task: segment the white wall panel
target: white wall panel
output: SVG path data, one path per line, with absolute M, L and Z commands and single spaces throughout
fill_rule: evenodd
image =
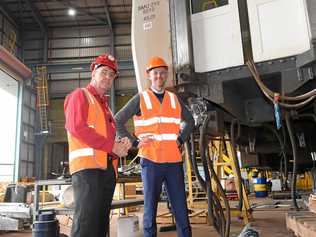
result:
M 305 0 L 248 0 L 248 12 L 254 61 L 257 62 L 275 59 L 300 54 L 311 48 L 311 32 L 309 26 L 308 14 L 306 9 Z
M 238 0 L 229 0 L 229 4 L 216 8 L 194 14 L 191 17 L 192 30 L 194 63 L 196 72 L 206 72 L 244 64 L 239 16 L 238 5 Z
M 310 26 L 312 35 L 312 39 L 316 39 L 316 1 L 314 0 L 306 0 L 307 4 L 307 8 L 309 16 Z

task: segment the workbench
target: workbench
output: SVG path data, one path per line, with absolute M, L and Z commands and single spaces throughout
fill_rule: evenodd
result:
M 33 221 L 37 221 L 41 210 L 40 205 L 39 197 L 40 195 L 40 190 L 42 186 L 59 185 L 71 185 L 71 178 L 67 179 L 59 179 L 43 180 L 39 180 L 35 182 L 34 187 L 34 191 L 33 214 Z M 143 205 L 144 203 L 144 199 L 142 198 L 136 198 L 138 199 L 133 199 L 113 200 L 112 202 L 111 209 L 114 209 L 130 207 L 134 206 Z M 57 216 L 58 215 L 73 215 L 74 213 L 74 209 L 68 208 L 53 207 L 48 209 L 53 210 L 54 210 Z M 124 177 L 120 177 L 117 179 L 117 183 L 122 183 L 124 186 L 126 182 L 127 183 L 140 182 L 141 178 L 137 176 L 133 177 L 125 176 Z M 47 209 L 49 208 L 44 208 Z

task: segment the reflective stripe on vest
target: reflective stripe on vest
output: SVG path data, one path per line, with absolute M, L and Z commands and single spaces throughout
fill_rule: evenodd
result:
M 150 136 L 153 140 L 150 144 L 139 149 L 139 156 L 144 157 L 158 163 L 171 162 L 178 162 L 182 160 L 176 141 L 180 132 L 181 116 L 181 107 L 176 95 L 166 90 L 162 103 L 158 99 L 152 91 L 148 90 L 140 93 L 140 106 L 141 112 L 140 116 L 134 116 L 135 135 L 140 139 L 146 136 Z
M 174 109 L 176 109 L 175 95 L 169 92 L 166 92 L 169 94 L 171 102 L 171 107 Z
M 141 134 L 137 137 L 142 138 L 146 136 L 150 136 L 153 140 L 162 141 L 176 141 L 178 136 L 177 134 L 157 134 L 147 133 L 143 133 L 145 134 Z
M 179 124 L 180 126 L 181 120 L 181 119 L 170 117 L 155 117 L 145 120 L 135 120 L 134 123 L 135 126 L 145 126 L 152 125 L 156 123 L 172 123 Z
M 87 156 L 94 156 L 94 149 L 90 148 L 81 148 L 83 149 L 79 149 L 69 152 L 69 162 L 70 162 L 75 159 L 80 157 Z
M 144 99 L 147 109 L 152 109 L 152 105 L 149 95 L 147 91 L 145 91 L 141 94 L 143 94 Z

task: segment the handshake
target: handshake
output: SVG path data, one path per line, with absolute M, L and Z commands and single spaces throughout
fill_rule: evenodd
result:
M 132 145 L 130 141 L 127 137 L 122 137 L 124 138 L 116 138 L 113 146 L 112 151 L 114 154 L 120 157 L 123 157 L 127 155 L 128 154 L 128 150 L 130 149 Z

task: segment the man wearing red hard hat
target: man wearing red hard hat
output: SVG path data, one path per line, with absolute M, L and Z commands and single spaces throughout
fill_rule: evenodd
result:
M 91 82 L 84 88 L 78 88 L 72 92 L 66 97 L 64 107 L 66 122 L 65 127 L 67 131 L 69 147 L 69 167 L 72 178 L 72 183 L 74 191 L 75 210 L 71 234 L 72 237 L 88 237 L 105 236 L 108 232 L 110 208 L 116 183 L 116 177 L 118 161 L 117 157 L 126 156 L 128 150 L 131 146 L 129 139 L 125 138 L 118 140 L 116 139 L 116 126 L 105 93 L 111 88 L 113 81 L 118 76 L 118 63 L 112 55 L 106 54 L 98 57 L 91 63 Z

